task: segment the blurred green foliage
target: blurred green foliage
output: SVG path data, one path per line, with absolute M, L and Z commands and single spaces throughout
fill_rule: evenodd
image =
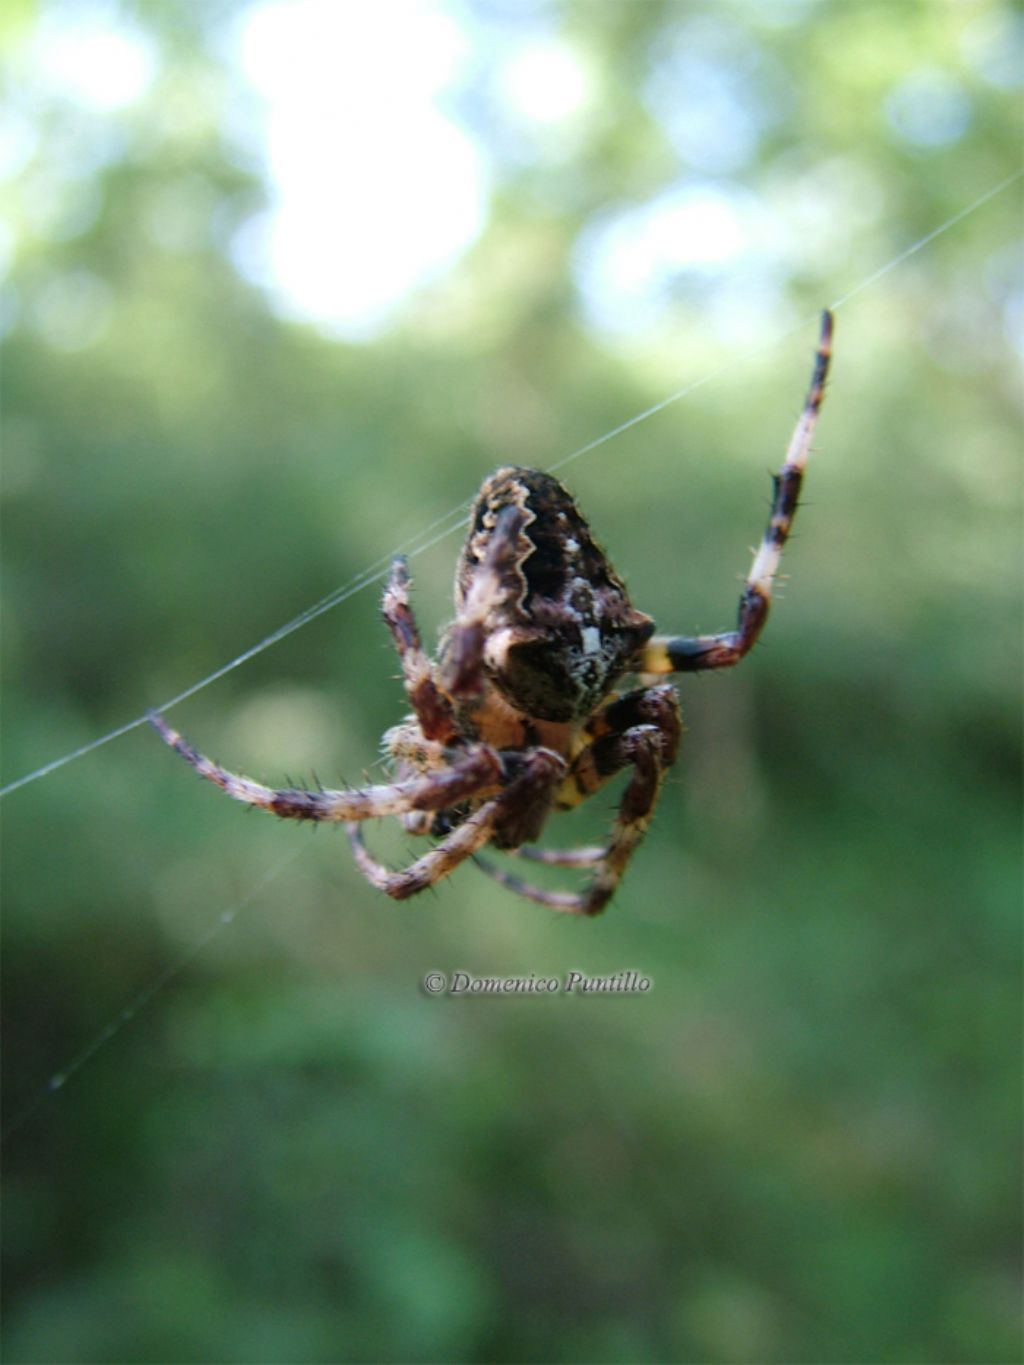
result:
M 128 1003 L 183 957 L 187 964 L 11 1135 L 5 1150 L 5 1358 L 10 1361 L 1018 1361 L 1020 1063 L 1019 382 L 1005 325 L 1020 291 L 1017 188 L 994 198 L 839 310 L 834 374 L 782 600 L 757 655 L 734 675 L 684 684 L 685 752 L 646 844 L 607 916 L 581 925 L 520 902 L 470 868 L 410 906 L 383 901 L 356 876 L 342 839 L 251 818 L 199 783 L 140 729 L 5 800 L 5 1106 L 10 1124 Z M 618 342 L 586 326 L 572 270 L 586 229 L 693 174 L 644 94 L 654 70 L 710 18 L 752 57 L 736 91 L 784 91 L 747 163 L 728 174 L 780 229 L 819 222 L 830 182 L 867 176 L 877 210 L 839 218 L 775 279 L 780 317 L 762 319 L 762 341 L 835 299 L 1014 170 L 1020 147 L 1019 95 L 968 61 L 983 33 L 1021 22 L 998 4 L 586 5 L 454 8 L 460 24 L 491 18 L 508 40 L 539 15 L 596 72 L 601 106 L 559 158 L 504 145 L 468 94 L 459 114 L 490 157 L 493 196 L 485 233 L 457 266 L 411 297 L 391 330 L 358 345 L 281 318 L 229 262 L 226 244 L 266 196 L 258 168 L 227 154 L 221 128 L 245 96 L 220 40 L 234 7 L 137 3 L 119 13 L 153 44 L 158 75 L 143 99 L 100 118 L 32 84 L 34 27 L 69 11 L 5 10 L 12 102 L 39 135 L 16 206 L 4 366 L 4 759 L 8 781 L 136 716 L 217 668 L 467 498 L 497 463 L 550 464 L 686 384 L 714 381 L 577 460 L 564 475 L 644 608 L 667 630 L 724 627 L 809 370 L 813 328 L 751 353 L 721 322 L 708 276 L 680 271 L 666 312 Z M 360 779 L 403 704 L 371 587 L 182 705 L 173 718 L 204 749 L 254 775 Z M 426 970 L 493 974 L 641 971 L 655 983 L 643 998 L 433 1000 L 418 989 Z M 919 72 L 954 80 L 971 113 L 960 132 L 935 145 L 900 138 L 885 101 Z M 444 620 L 455 538 L 415 560 L 417 604 L 430 633 Z M 610 816 L 604 798 L 551 832 L 558 844 L 592 838 Z M 298 856 L 196 955 L 191 948 L 292 851 Z M 152 222 L 200 202 L 191 237 L 168 246 Z M 30 188 L 48 166 L 59 210 L 42 226 Z

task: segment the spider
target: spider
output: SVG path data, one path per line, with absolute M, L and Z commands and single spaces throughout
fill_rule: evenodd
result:
M 676 759 L 682 728 L 675 687 L 654 680 L 661 675 L 731 667 L 756 643 L 768 614 L 773 581 L 791 528 L 830 361 L 833 321 L 824 312 L 810 387 L 774 491 L 770 520 L 740 597 L 735 630 L 691 637 L 655 636 L 653 618 L 637 610 L 565 487 L 548 473 L 517 467 L 503 467 L 484 482 L 473 508 L 455 579 L 455 618 L 442 637 L 436 662 L 425 653 L 410 605 L 406 560 L 395 558 L 383 599 L 383 615 L 400 659 L 411 714 L 384 735 L 383 747 L 395 770 L 394 782 L 338 790 L 274 789 L 226 770 L 197 751 L 156 712 L 149 717 L 156 730 L 195 770 L 234 799 L 287 818 L 345 823 L 357 867 L 372 885 L 396 899 L 409 898 L 444 878 L 469 857 L 511 890 L 558 911 L 593 916 L 605 908 L 650 823 L 665 773 Z M 603 846 L 556 850 L 531 848 L 551 812 L 572 809 L 625 769 L 629 775 L 610 834 Z M 437 843 L 405 869 L 392 872 L 373 857 L 362 839 L 361 821 L 393 814 L 410 834 L 434 836 Z M 475 856 L 487 845 L 536 862 L 589 871 L 582 889 L 573 893 L 541 889 Z M 621 692 L 620 685 L 633 674 L 643 684 Z

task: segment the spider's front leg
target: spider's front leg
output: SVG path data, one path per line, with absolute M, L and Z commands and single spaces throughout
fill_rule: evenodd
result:
M 552 892 L 532 885 L 478 858 L 477 862 L 489 875 L 523 896 L 557 910 L 590 916 L 600 913 L 610 901 L 631 858 L 649 826 L 666 772 L 677 756 L 682 727 L 675 690 L 670 684 L 632 692 L 605 706 L 592 721 L 593 740 L 580 752 L 560 786 L 556 803 L 563 809 L 576 805 L 625 768 L 633 767 L 606 847 L 576 850 L 519 850 L 523 855 L 552 865 L 593 867 L 591 876 L 581 893 Z
M 156 732 L 204 778 L 214 783 L 233 799 L 282 817 L 319 822 L 348 822 L 415 811 L 435 811 L 452 807 L 467 799 L 493 795 L 505 786 L 500 759 L 490 745 L 468 745 L 453 758 L 450 764 L 404 780 L 357 789 L 274 789 L 223 768 L 197 751 L 157 713 L 150 713 L 149 719 Z
M 453 697 L 476 696 L 482 690 L 487 618 L 507 593 L 509 579 L 518 556 L 522 551 L 520 537 L 528 518 L 522 507 L 510 505 L 502 508 L 490 533 L 484 558 L 476 566 L 468 587 L 459 601 L 461 586 L 457 581 L 457 613 L 443 646 L 441 672 L 442 685 Z
M 731 667 L 740 661 L 756 643 L 768 614 L 774 580 L 783 549 L 791 530 L 830 363 L 833 321 L 830 311 L 822 314 L 821 332 L 809 391 L 783 466 L 774 479 L 774 495 L 770 520 L 741 596 L 736 630 L 713 635 L 653 638 L 646 647 L 639 672 L 654 675 Z
M 399 556 L 393 561 L 389 581 L 384 593 L 382 612 L 401 662 L 407 695 L 415 713 L 422 735 L 429 741 L 449 742 L 456 735 L 456 725 L 451 704 L 437 686 L 430 661 L 423 649 L 418 629 L 409 599 L 409 576 L 406 558 Z

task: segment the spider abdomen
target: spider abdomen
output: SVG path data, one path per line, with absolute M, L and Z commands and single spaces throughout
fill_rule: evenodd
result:
M 635 661 L 655 628 L 651 618 L 633 608 L 625 588 L 567 490 L 549 474 L 519 467 L 504 467 L 484 483 L 473 510 L 470 531 L 456 573 L 456 607 L 459 612 L 472 597 L 488 600 L 488 609 L 481 622 L 486 645 L 483 659 L 486 676 L 516 709 L 544 721 L 574 721 L 587 716 Z

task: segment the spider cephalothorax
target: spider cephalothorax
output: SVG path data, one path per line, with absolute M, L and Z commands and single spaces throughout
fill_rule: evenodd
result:
M 412 714 L 385 735 L 384 748 L 396 771 L 391 783 L 350 790 L 273 789 L 232 773 L 199 754 L 157 714 L 151 717 L 156 729 L 198 772 L 236 799 L 288 818 L 346 823 L 358 867 L 373 885 L 402 900 L 432 885 L 470 856 L 496 879 L 527 897 L 559 910 L 593 915 L 605 907 L 652 816 L 665 772 L 675 759 L 682 731 L 675 689 L 668 684 L 619 689 L 631 674 L 649 685 L 656 675 L 729 667 L 755 644 L 767 615 L 775 573 L 791 526 L 829 363 L 833 319 L 825 312 L 810 390 L 776 485 L 771 518 L 742 593 L 736 630 L 708 636 L 654 637 L 652 619 L 637 610 L 566 489 L 549 474 L 517 467 L 501 468 L 485 482 L 474 506 L 455 581 L 455 618 L 444 635 L 436 663 L 424 653 L 408 598 L 409 579 L 404 559 L 394 561 L 382 611 L 400 658 Z M 566 850 L 530 849 L 552 811 L 571 809 L 624 769 L 629 775 L 606 845 Z M 396 814 L 408 832 L 440 840 L 405 870 L 390 871 L 371 856 L 360 835 L 363 819 Z M 533 886 L 475 857 L 488 844 L 536 861 L 590 871 L 581 892 L 555 892 Z

